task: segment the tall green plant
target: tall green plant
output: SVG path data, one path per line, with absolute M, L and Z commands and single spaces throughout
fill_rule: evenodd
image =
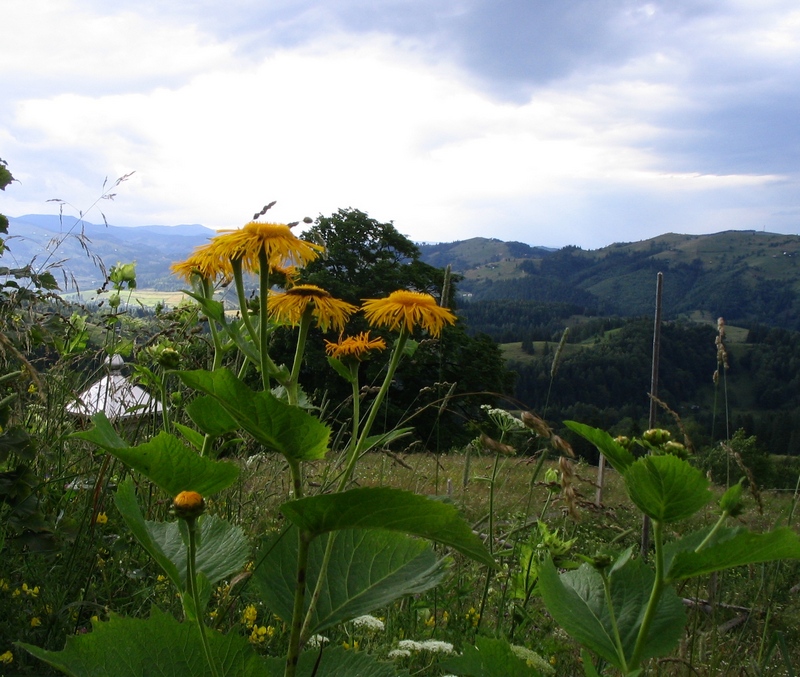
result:
M 540 570 L 540 589 L 548 610 L 556 621 L 581 644 L 624 675 L 639 675 L 648 659 L 669 654 L 675 649 L 682 635 L 685 622 L 683 605 L 674 588 L 675 584 L 690 578 L 738 566 L 781 559 L 800 558 L 800 540 L 795 532 L 785 526 L 760 535 L 739 527 L 725 527 L 727 520 L 741 511 L 741 484 L 733 485 L 720 499 L 718 520 L 711 527 L 688 533 L 675 541 L 667 542 L 665 532 L 667 527 L 684 522 L 709 503 L 712 497 L 706 477 L 684 459 L 668 452 L 670 448 L 679 452 L 679 445 L 649 431 L 641 441 L 653 453 L 637 459 L 630 449 L 601 430 L 568 420 L 568 427 L 595 445 L 623 477 L 628 496 L 635 506 L 653 521 L 653 564 L 649 565 L 633 556 L 632 547 L 616 555 L 601 554 L 585 563 L 577 570 L 559 574 L 550 560 Z M 586 676 L 599 675 L 591 662 L 585 661 Z
M 245 362 L 258 370 L 260 387 L 254 390 L 242 377 L 214 362 L 211 370 L 175 371 L 183 384 L 199 393 L 187 412 L 198 430 L 178 427 L 190 446 L 167 430 L 142 445 L 129 446 L 102 415 L 95 416 L 93 430 L 75 435 L 127 464 L 172 497 L 176 521 L 147 521 L 143 516 L 131 481 L 121 484 L 114 500 L 129 529 L 178 590 L 185 618 L 181 623 L 155 610 L 149 619 L 112 618 L 85 637 L 71 638 L 62 652 L 50 652 L 24 643 L 28 651 L 70 675 L 106 674 L 109 651 L 125 652 L 125 662 L 113 671 L 118 675 L 138 675 L 157 669 L 161 674 L 234 675 L 346 674 L 354 659 L 337 651 L 303 651 L 310 636 L 407 595 L 426 590 L 441 581 L 448 563 L 419 538 L 441 543 L 487 566 L 495 566 L 493 557 L 452 505 L 404 491 L 386 488 L 349 488 L 358 459 L 367 451 L 404 433 L 398 430 L 373 436 L 372 429 L 401 360 L 415 344 L 411 336 L 420 329 L 436 337 L 456 318 L 427 294 L 403 290 L 363 303 L 367 322 L 397 332 L 381 387 L 363 415 L 354 420 L 343 471 L 334 492 L 307 497 L 303 467 L 326 457 L 332 430 L 312 412 L 297 380 L 311 323 L 340 330 L 356 308 L 311 285 L 291 286 L 279 293 L 271 285 L 287 264 L 301 264 L 316 257 L 320 248 L 295 237 L 286 225 L 252 222 L 242 229 L 218 236 L 176 269 L 188 279 L 200 279 L 194 295 L 210 322 L 237 347 Z M 232 634 L 222 635 L 207 628 L 204 619 L 213 584 L 242 568 L 250 550 L 241 529 L 213 515 L 202 514 L 205 498 L 237 481 L 238 465 L 211 459 L 206 442 L 198 453 L 198 438 L 204 435 L 207 443 L 231 431 L 247 435 L 265 450 L 283 455 L 291 474 L 293 498 L 279 507 L 288 525 L 278 539 L 268 535 L 258 540 L 259 563 L 252 574 L 261 596 L 290 629 L 289 644 L 281 668 Z M 331 344 L 332 366 L 358 389 L 358 361 L 379 345 L 367 333 Z M 297 326 L 297 346 L 292 366 L 277 365 L 269 353 L 269 338 L 276 322 Z M 240 318 L 231 321 L 211 293 L 215 279 L 233 279 L 240 299 Z M 245 298 L 243 274 L 255 271 L 260 282 L 257 312 L 251 315 Z M 358 658 L 359 674 L 394 674 L 394 670 L 365 658 Z

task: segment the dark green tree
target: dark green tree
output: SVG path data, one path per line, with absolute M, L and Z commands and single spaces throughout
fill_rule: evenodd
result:
M 446 449 L 465 440 L 468 435 L 464 424 L 479 414 L 479 404 L 496 402 L 496 394 L 511 393 L 513 376 L 506 370 L 499 346 L 486 336 L 470 337 L 461 322 L 454 327 L 447 327 L 438 341 L 423 334 L 414 337 L 420 345 L 414 355 L 401 364 L 387 402 L 385 416 L 380 417 L 387 429 L 406 420 L 414 426 L 419 440 L 427 444 L 438 443 Z M 358 305 L 366 298 L 381 298 L 399 289 L 426 292 L 440 300 L 446 271 L 423 263 L 416 245 L 397 231 L 391 223 L 381 223 L 356 209 L 341 209 L 329 217 L 320 216 L 303 238 L 324 242 L 327 254 L 305 268 L 302 282 L 319 285 L 337 297 Z M 331 403 L 343 421 L 349 416 L 350 387 L 327 367 L 320 337 L 318 341 L 309 341 L 302 381 L 308 393 L 315 393 L 318 401 L 324 397 Z M 362 365 L 362 383 L 370 384 L 380 379 L 384 360 L 376 359 Z M 346 334 L 367 330 L 366 322 L 360 314 L 352 318 Z M 286 353 L 294 347 L 292 336 L 276 337 L 276 341 L 284 341 Z M 451 306 L 456 286 L 454 281 L 450 286 L 445 305 Z M 448 407 L 439 407 L 446 396 Z M 391 334 L 382 334 L 389 341 L 393 340 Z

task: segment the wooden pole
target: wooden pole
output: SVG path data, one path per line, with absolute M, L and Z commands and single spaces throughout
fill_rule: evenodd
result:
M 658 395 L 658 383 L 660 352 L 662 306 L 663 273 L 659 272 L 657 275 L 656 302 L 653 335 L 653 347 L 651 369 L 651 381 L 649 415 L 648 427 L 652 429 L 656 426 L 657 410 L 656 399 Z M 641 555 L 643 559 L 647 556 L 650 540 L 650 519 L 645 515 L 643 522 L 641 542 Z

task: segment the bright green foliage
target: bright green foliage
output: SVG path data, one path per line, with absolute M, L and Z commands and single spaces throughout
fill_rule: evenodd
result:
M 432 540 L 450 546 L 477 561 L 496 568 L 496 563 L 482 542 L 472 531 L 453 505 L 413 493 L 385 487 L 355 489 L 339 493 L 314 496 L 287 503 L 280 507 L 284 515 L 302 530 L 313 536 L 344 529 L 373 528 L 392 530 Z
M 710 483 L 701 472 L 678 457 L 669 454 L 660 456 L 648 456 L 640 459 L 627 468 L 624 474 L 629 495 L 631 499 L 642 512 L 658 522 L 669 523 L 680 521 L 693 515 L 711 500 L 712 496 L 708 488 Z
M 151 616 L 145 620 L 112 616 L 108 622 L 94 622 L 92 633 L 68 637 L 65 649 L 56 653 L 23 643 L 23 648 L 65 674 L 86 677 L 188 677 L 213 677 L 213 673 L 206 661 L 197 627 L 190 623 L 182 623 L 153 607 Z M 257 655 L 244 637 L 233 633 L 228 634 L 210 633 L 208 638 L 213 658 L 222 675 L 233 677 L 274 677 L 281 674 L 280 670 L 270 669 L 265 661 Z
M 540 570 L 540 590 L 548 610 L 561 627 L 582 644 L 621 669 L 622 665 L 618 652 L 617 639 L 612 622 L 602 575 L 586 563 L 577 570 L 560 575 L 549 560 Z M 654 580 L 654 573 L 639 560 L 629 560 L 610 574 L 610 594 L 620 641 L 626 660 L 631 658 L 647 607 Z M 685 614 L 682 603 L 672 589 L 659 600 L 654 621 L 646 637 L 642 659 L 669 653 L 680 639 L 685 622 Z
M 238 466 L 229 462 L 216 461 L 198 456 L 196 452 L 184 445 L 178 438 L 163 432 L 148 442 L 135 447 L 119 446 L 123 441 L 116 434 L 104 414 L 100 413 L 91 418 L 96 427 L 86 432 L 75 433 L 75 437 L 84 439 L 97 445 L 144 475 L 172 497 L 182 491 L 195 491 L 206 497 L 229 486 L 236 481 L 239 471 Z
M 450 658 L 443 663 L 443 668 L 457 675 L 462 675 L 472 677 L 536 677 L 545 674 L 552 674 L 552 668 L 549 672 L 541 666 L 538 670 L 532 661 L 527 661 L 515 654 L 510 644 L 505 640 L 479 636 L 475 639 L 476 646 L 465 645 L 461 656 Z
M 582 436 L 595 445 L 598 449 L 619 472 L 624 473 L 635 460 L 633 454 L 617 442 L 606 431 L 573 421 L 564 421 L 564 424 L 569 428 Z
M 230 371 L 224 369 L 212 372 L 202 371 L 177 372 L 185 384 L 213 397 L 240 427 L 269 449 L 280 452 L 292 461 L 323 459 L 327 451 L 330 434 L 330 429 L 316 418 L 299 408 L 280 400 L 270 393 L 252 391 Z
M 551 561 L 540 569 L 539 586 L 545 603 L 554 619 L 577 640 L 628 675 L 637 673 L 643 661 L 672 652 L 680 639 L 685 621 L 685 610 L 670 583 L 737 566 L 783 559 L 800 559 L 800 538 L 787 527 L 756 535 L 744 529 L 723 528 L 723 521 L 740 509 L 741 487 L 730 490 L 722 497 L 720 518 L 713 527 L 689 534 L 671 544 L 664 544 L 664 525 L 685 521 L 706 505 L 712 497 L 706 477 L 684 459 L 669 452 L 669 441 L 651 439 L 634 441 L 650 450 L 647 456 L 634 461 L 628 451 L 604 432 L 569 421 L 569 427 L 596 445 L 600 453 L 606 453 L 622 475 L 629 497 L 642 512 L 653 520 L 654 570 L 631 556 L 630 550 L 622 554 L 608 570 L 599 564 L 594 568 L 586 564 L 576 571 L 558 575 Z
M 202 396 L 194 399 L 186 406 L 186 412 L 199 429 L 208 435 L 219 436 L 237 430 L 238 426 L 236 422 L 216 398 L 209 396 Z
M 800 559 L 800 537 L 789 527 L 781 527 L 763 534 L 753 533 L 744 528 L 738 528 L 722 528 L 717 531 L 707 545 L 697 552 L 694 544 L 707 534 L 710 529 L 697 532 L 692 539 L 683 539 L 671 545 L 669 549 L 674 555 L 668 559 L 669 565 L 666 576 L 667 580 L 677 581 L 734 567 L 782 559 Z
M 335 625 L 383 607 L 403 596 L 420 593 L 440 583 L 446 572 L 446 560 L 441 560 L 426 542 L 400 534 L 381 530 L 344 530 L 330 534 L 335 540 L 309 632 L 314 634 Z M 279 535 L 264 540 L 254 577 L 263 598 L 278 616 L 289 622 L 292 614 L 292 589 L 296 575 L 298 532 L 296 528 L 290 528 Z M 313 589 L 321 573 L 327 538 L 317 538 L 311 546 L 307 574 L 308 588 Z

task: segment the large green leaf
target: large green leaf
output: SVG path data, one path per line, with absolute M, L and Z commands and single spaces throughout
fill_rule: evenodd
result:
M 243 569 L 249 555 L 249 545 L 243 531 L 238 527 L 214 515 L 201 517 L 198 522 L 199 534 L 199 543 L 196 556 L 196 567 L 198 574 L 203 574 L 211 584 Z M 151 538 L 160 549 L 173 563 L 185 582 L 187 549 L 181 534 L 181 524 L 177 522 L 153 522 L 147 521 L 146 526 Z
M 75 432 L 69 436 L 86 440 L 107 451 L 115 449 L 125 448 L 130 446 L 125 440 L 120 437 L 109 420 L 103 412 L 99 412 L 91 417 L 94 427 L 90 430 Z
M 286 517 L 300 528 L 314 536 L 337 530 L 375 528 L 397 531 L 435 541 L 452 547 L 473 559 L 496 568 L 495 561 L 480 539 L 472 531 L 453 505 L 410 492 L 386 487 L 370 487 L 350 490 L 345 492 L 308 497 L 283 504 L 280 509 Z
M 297 677 L 408 677 L 409 673 L 405 670 L 397 670 L 393 664 L 378 660 L 374 657 L 366 653 L 345 650 L 341 647 L 330 647 L 323 650 L 312 650 L 301 653 L 297 668 Z M 266 660 L 273 672 L 264 677 L 270 677 L 274 674 L 283 674 L 285 661 L 278 658 L 270 658 Z
M 95 427 L 87 431 L 72 435 L 95 444 L 144 475 L 172 497 L 182 491 L 195 491 L 205 496 L 218 492 L 234 483 L 239 475 L 239 468 L 234 463 L 201 457 L 193 450 L 187 447 L 175 436 L 162 432 L 150 441 L 131 448 L 116 433 L 103 413 L 92 417 Z
M 510 644 L 506 640 L 478 636 L 475 640 L 476 646 L 465 645 L 460 656 L 450 658 L 443 662 L 442 668 L 457 675 L 462 675 L 470 677 L 530 677 L 554 674 L 553 669 L 537 656 L 538 661 L 524 659 L 515 654 Z M 538 662 L 543 663 L 537 667 Z
M 595 445 L 598 449 L 618 472 L 623 473 L 634 463 L 635 459 L 632 453 L 622 446 L 612 438 L 610 434 L 603 430 L 596 428 L 574 421 L 563 421 L 567 427 L 583 437 L 588 441 Z
M 179 522 L 152 522 L 144 519 L 135 496 L 133 484 L 129 479 L 121 484 L 114 497 L 115 504 L 130 530 L 145 549 L 162 568 L 178 590 L 184 590 L 186 582 L 186 546 Z M 199 537 L 196 558 L 196 570 L 212 584 L 242 569 L 249 555 L 249 545 L 246 537 L 241 529 L 215 516 L 202 516 L 198 522 Z
M 237 430 L 238 424 L 214 397 L 207 395 L 192 400 L 186 407 L 186 412 L 194 423 L 205 433 L 216 437 Z
M 212 372 L 198 370 L 177 373 L 185 384 L 213 397 L 237 423 L 242 428 L 263 445 L 281 453 L 289 459 L 296 461 L 322 459 L 326 454 L 331 430 L 316 418 L 299 408 L 280 400 L 268 392 L 257 392 L 250 389 L 230 371 L 222 369 Z
M 698 552 L 694 552 L 709 532 L 708 528 L 670 545 L 668 550 L 667 569 L 667 579 L 676 581 L 733 567 L 783 559 L 800 559 L 800 539 L 794 531 L 787 527 L 780 527 L 771 532 L 760 534 L 751 532 L 744 528 L 720 528 L 709 543 Z
M 136 497 L 133 481 L 128 477 L 120 485 L 114 496 L 115 505 L 122 516 L 126 524 L 140 544 L 159 565 L 177 589 L 182 590 L 185 573 L 181 573 L 153 538 L 139 507 Z
M 577 570 L 559 575 L 549 559 L 541 566 L 539 585 L 547 609 L 560 626 L 580 643 L 621 669 L 622 663 L 619 657 L 601 575 L 586 563 Z M 652 589 L 655 574 L 639 560 L 629 560 L 622 566 L 614 570 L 611 577 L 611 597 L 621 642 L 626 660 L 631 657 Z M 685 612 L 681 601 L 672 588 L 666 587 L 663 592 L 643 648 L 642 659 L 669 653 L 678 644 L 685 622 Z
M 95 622 L 91 633 L 67 637 L 65 648 L 61 651 L 48 651 L 32 645 L 20 643 L 21 647 L 63 673 L 77 677 L 211 677 L 213 673 L 206 661 L 198 629 L 194 623 L 180 622 L 154 608 L 149 619 L 134 619 L 112 616 L 108 622 Z M 211 654 L 221 677 L 279 677 L 283 672 L 261 658 L 243 636 L 233 633 L 226 635 L 209 630 L 208 637 Z
M 671 454 L 659 456 L 647 456 L 636 461 L 624 473 L 627 491 L 631 499 L 639 509 L 654 520 L 665 523 L 676 522 L 690 517 L 711 500 L 712 495 L 709 489 L 709 481 L 702 472 L 685 461 Z
M 426 542 L 400 534 L 381 530 L 343 530 L 330 535 L 334 540 L 327 570 L 325 574 L 311 629 L 312 634 L 380 608 L 405 595 L 421 593 L 440 583 L 446 572 L 446 562 L 439 559 Z M 298 530 L 293 527 L 276 537 L 264 540 L 254 577 L 262 597 L 277 615 L 287 622 L 291 619 L 297 560 Z M 309 592 L 306 597 L 306 607 L 320 574 L 327 539 L 320 538 L 311 543 L 307 574 Z

